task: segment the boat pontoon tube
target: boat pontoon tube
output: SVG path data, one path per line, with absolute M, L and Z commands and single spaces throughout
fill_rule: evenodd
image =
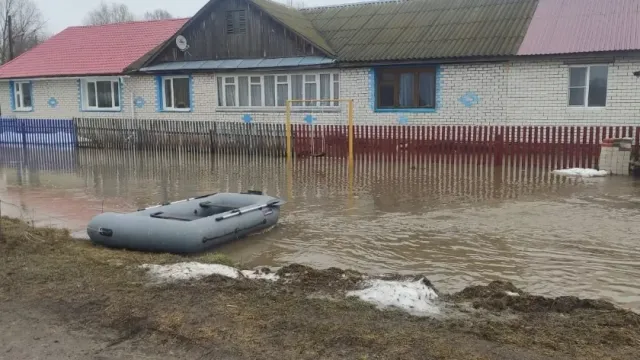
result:
M 118 213 L 108 212 L 97 215 L 88 223 L 87 232 L 92 242 L 109 247 L 155 252 L 184 253 L 195 253 L 205 251 L 222 244 L 270 227 L 277 223 L 281 207 L 286 201 L 254 191 L 247 193 L 221 193 L 201 196 L 141 209 L 131 213 Z

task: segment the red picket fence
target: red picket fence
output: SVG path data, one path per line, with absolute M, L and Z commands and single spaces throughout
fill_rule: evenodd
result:
M 411 159 L 435 158 L 439 161 L 464 161 L 499 165 L 517 158 L 534 164 L 551 163 L 565 167 L 597 167 L 600 150 L 600 143 L 604 138 L 635 137 L 634 152 L 639 148 L 640 134 L 640 127 L 624 126 L 472 126 L 398 126 L 354 125 L 354 158 Z M 296 157 L 313 156 L 348 157 L 348 127 L 344 125 L 310 125 L 302 124 L 293 126 L 293 150 Z

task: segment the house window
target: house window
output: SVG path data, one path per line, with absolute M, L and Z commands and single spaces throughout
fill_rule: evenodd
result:
M 83 80 L 82 83 L 83 105 L 83 110 L 96 111 L 120 111 L 120 94 L 119 79 L 100 79 L 98 80 Z
M 246 10 L 234 10 L 232 11 L 226 11 L 226 30 L 227 34 L 242 34 L 246 33 Z
M 294 107 L 339 107 L 339 101 L 330 101 L 339 99 L 339 74 L 328 72 L 292 74 L 246 75 L 218 76 L 217 80 L 218 92 L 218 105 L 222 107 L 247 107 L 272 108 L 285 107 L 287 100 L 301 100 L 290 103 Z
M 608 79 L 608 66 L 604 65 L 593 65 L 589 66 L 577 66 L 569 68 L 569 78 L 568 101 L 568 106 L 579 107 L 605 107 L 606 103 Z
M 30 111 L 33 109 L 32 98 L 32 86 L 31 82 L 14 82 L 14 93 L 15 111 Z
M 163 110 L 170 111 L 187 111 L 191 110 L 190 77 L 164 77 L 162 80 L 162 92 Z
M 376 100 L 377 108 L 384 109 L 435 109 L 436 103 L 436 67 L 423 67 L 421 68 L 406 68 L 378 69 L 376 72 L 376 90 L 377 98 Z

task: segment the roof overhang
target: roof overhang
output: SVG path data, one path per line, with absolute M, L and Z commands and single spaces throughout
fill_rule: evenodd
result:
M 176 72 L 194 72 L 206 70 L 226 71 L 247 70 L 258 70 L 267 69 L 311 67 L 326 66 L 331 66 L 335 64 L 336 60 L 328 57 L 312 56 L 305 56 L 303 57 L 273 58 L 269 59 L 238 59 L 216 60 L 169 62 L 142 68 L 137 71 L 149 73 Z
M 32 81 L 39 80 L 37 81 L 48 80 L 72 80 L 92 78 L 92 79 L 103 78 L 126 77 L 124 78 L 131 76 L 123 73 L 104 73 L 102 74 L 84 74 L 62 75 L 23 75 L 11 77 L 0 77 L 0 82 L 5 81 L 18 81 L 22 80 L 27 81 Z

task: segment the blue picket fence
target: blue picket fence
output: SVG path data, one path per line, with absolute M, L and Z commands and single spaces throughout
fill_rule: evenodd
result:
M 77 144 L 77 137 L 73 120 L 61 119 L 16 119 L 0 118 L 0 145 L 43 146 L 71 146 L 75 147 Z

